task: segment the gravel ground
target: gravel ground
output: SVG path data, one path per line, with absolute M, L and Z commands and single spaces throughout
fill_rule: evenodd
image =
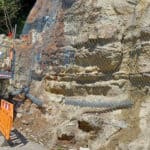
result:
M 47 149 L 40 145 L 36 143 L 30 142 L 29 141 L 26 145 L 14 147 L 8 147 L 10 146 L 4 147 L 0 147 L 0 150 L 37 150 L 35 149 L 40 150 L 47 150 Z
M 47 150 L 45 147 L 39 144 L 31 142 L 30 141 L 25 144 L 21 143 L 17 145 L 12 147 L 10 146 L 4 146 L 3 147 L 4 143 L 5 140 L 3 136 L 0 136 L 0 150 L 37 150 L 35 149 L 40 150 Z

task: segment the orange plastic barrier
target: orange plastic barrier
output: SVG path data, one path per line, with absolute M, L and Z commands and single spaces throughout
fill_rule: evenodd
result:
M 8 141 L 10 138 L 10 134 L 13 124 L 13 111 L 14 107 L 13 104 L 10 103 L 4 100 L 1 100 L 0 111 L 0 130 L 1 132 Z

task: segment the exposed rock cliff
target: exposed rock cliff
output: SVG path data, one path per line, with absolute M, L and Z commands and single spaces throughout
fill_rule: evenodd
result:
M 65 145 L 65 140 L 68 148 L 76 148 L 81 146 L 88 147 L 92 150 L 138 150 L 136 149 L 146 150 L 150 149 L 150 131 L 149 127 L 150 105 L 150 0 L 38 0 L 29 15 L 22 34 L 32 34 L 32 49 L 35 49 L 36 60 L 34 65 L 35 73 L 40 68 L 43 72 L 45 77 L 40 84 L 40 89 L 34 87 L 33 92 L 38 93 L 40 97 L 53 106 L 47 110 L 48 120 L 50 123 L 50 130 L 54 130 L 54 134 L 53 132 L 42 134 L 53 138 L 45 139 L 46 143 L 49 147 L 56 147 L 56 145 Z M 99 99 L 106 100 L 119 100 L 130 99 L 134 104 L 132 109 L 113 112 L 108 114 L 92 115 L 83 116 L 79 113 L 81 109 L 54 104 L 60 100 L 61 102 L 64 97 L 70 97 L 74 99 L 93 100 Z M 40 59 L 38 62 L 37 59 L 40 54 Z M 33 86 L 38 83 L 34 83 Z M 43 89 L 42 94 L 41 89 Z

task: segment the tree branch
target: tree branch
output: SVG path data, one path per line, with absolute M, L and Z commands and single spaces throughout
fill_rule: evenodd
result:
M 10 31 L 10 30 L 7 20 L 7 18 L 6 11 L 5 6 L 3 10 L 5 19 L 5 24 L 8 30 L 9 33 Z

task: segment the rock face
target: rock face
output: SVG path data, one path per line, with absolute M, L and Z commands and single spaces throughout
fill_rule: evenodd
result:
M 74 140 L 74 145 L 83 147 L 88 145 L 91 150 L 134 150 L 141 149 L 146 150 L 150 149 L 149 117 L 150 83 L 150 18 L 150 0 L 43 0 L 38 0 L 29 15 L 23 30 L 23 34 L 32 35 L 31 45 L 35 52 L 34 72 L 38 72 L 39 67 L 44 73 L 44 78 L 41 82 L 40 90 L 36 90 L 37 94 L 43 88 L 46 96 L 46 101 L 53 101 L 59 97 L 71 97 L 84 100 L 89 99 L 113 99 L 117 100 L 130 99 L 134 104 L 133 109 L 119 111 L 108 114 L 98 116 L 95 118 L 91 115 L 88 121 L 84 119 L 84 116 L 75 113 L 66 107 L 62 108 L 67 112 L 69 116 L 74 114 L 75 119 L 80 125 L 73 128 L 76 130 L 72 132 L 66 129 L 65 121 L 69 118 L 62 120 L 60 113 L 55 124 L 57 128 L 62 123 L 65 129 L 58 129 L 58 142 L 61 146 L 63 140 Z M 125 129 L 118 125 L 118 121 L 124 121 L 128 125 Z M 102 123 L 98 124 L 98 128 L 96 121 L 103 119 Z M 85 132 L 86 128 L 88 128 L 88 132 Z M 79 111 L 77 108 L 75 111 Z M 38 94 L 42 97 L 43 95 Z M 112 125 L 110 120 L 112 120 Z

